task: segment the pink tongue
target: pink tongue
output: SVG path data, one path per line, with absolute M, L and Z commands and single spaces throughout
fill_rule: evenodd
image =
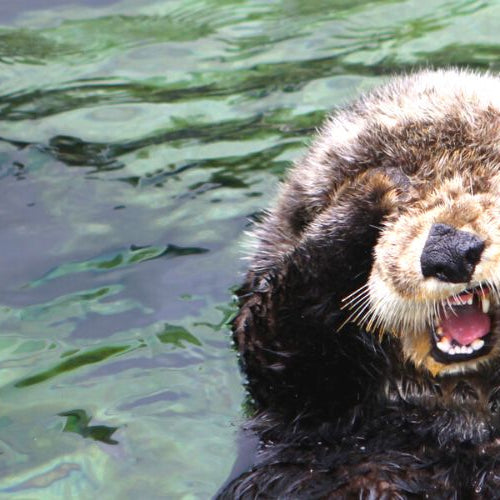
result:
M 447 316 L 441 320 L 440 325 L 443 330 L 443 335 L 452 339 L 462 345 L 466 345 L 481 337 L 485 336 L 490 330 L 491 322 L 488 314 L 483 313 L 480 308 L 475 305 L 467 305 L 454 308 L 454 312 L 447 311 Z

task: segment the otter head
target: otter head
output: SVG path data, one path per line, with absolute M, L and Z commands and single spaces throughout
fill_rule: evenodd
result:
M 339 150 L 338 156 L 352 158 L 352 165 L 366 165 L 365 171 L 376 170 L 392 180 L 396 200 L 379 225 L 380 233 L 373 249 L 373 263 L 365 286 L 345 299 L 343 304 L 352 311 L 348 319 L 362 325 L 369 331 L 391 335 L 399 340 L 405 359 L 435 376 L 473 372 L 500 361 L 500 117 L 500 78 L 459 71 L 430 71 L 403 78 L 379 89 L 341 117 L 342 123 L 356 123 L 354 138 Z
M 399 339 L 404 356 L 413 362 L 417 368 L 423 368 L 435 375 L 474 371 L 500 357 L 500 183 L 499 166 L 477 165 L 460 170 L 460 159 L 442 157 L 434 168 L 435 175 L 407 186 L 406 203 L 386 219 L 374 250 L 374 262 L 367 284 L 361 293 L 349 298 L 366 306 L 362 311 L 356 306 L 353 316 L 369 330 L 391 334 Z

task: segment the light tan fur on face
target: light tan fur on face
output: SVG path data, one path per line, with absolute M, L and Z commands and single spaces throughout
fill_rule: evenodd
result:
M 488 173 L 482 166 L 476 174 L 488 175 L 491 180 L 489 192 L 474 192 L 475 181 L 472 176 L 455 174 L 447 180 L 439 179 L 425 190 L 421 188 L 420 199 L 406 208 L 386 223 L 375 249 L 375 261 L 368 285 L 368 307 L 363 317 L 358 318 L 370 329 L 388 332 L 400 338 L 405 355 L 418 366 L 424 366 L 434 374 L 470 370 L 500 354 L 499 341 L 488 355 L 474 360 L 452 364 L 441 364 L 430 357 L 431 346 L 430 325 L 435 323 L 440 313 L 440 306 L 446 299 L 467 289 L 483 284 L 488 284 L 493 309 L 500 305 L 500 197 L 498 168 L 494 165 Z M 470 283 L 446 283 L 432 277 L 424 279 L 420 267 L 420 257 L 431 227 L 434 223 L 443 223 L 475 234 L 485 241 L 485 249 L 476 267 Z

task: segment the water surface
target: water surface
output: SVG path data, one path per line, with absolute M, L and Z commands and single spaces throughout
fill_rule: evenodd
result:
M 243 390 L 226 323 L 234 312 L 231 296 L 246 266 L 241 260 L 244 230 L 275 197 L 276 185 L 289 164 L 303 152 L 308 139 L 328 111 L 394 74 L 420 66 L 456 65 L 498 70 L 500 1 L 386 1 L 87 0 L 21 0 L 0 4 L 0 346 L 0 498 L 209 498 L 228 475 L 236 456 L 235 434 L 242 417 Z

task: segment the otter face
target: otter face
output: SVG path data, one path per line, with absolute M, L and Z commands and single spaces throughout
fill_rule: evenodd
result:
M 272 270 L 277 282 L 286 281 L 269 310 L 279 309 L 279 321 L 273 321 L 271 330 L 302 331 L 302 321 L 338 330 L 349 322 L 356 323 L 366 330 L 396 337 L 396 357 L 402 352 L 417 368 L 434 375 L 473 372 L 488 365 L 500 365 L 500 78 L 456 70 L 426 71 L 399 78 L 375 90 L 329 118 L 304 158 L 297 163 L 284 185 L 276 206 L 257 231 L 258 247 L 253 266 L 256 275 Z M 301 280 L 310 291 L 307 297 L 293 287 Z M 290 318 L 290 311 L 301 311 L 297 328 Z M 276 341 L 276 350 L 293 341 Z
M 413 182 L 408 193 L 408 202 L 386 219 L 374 251 L 374 263 L 368 282 L 363 289 L 346 299 L 352 310 L 351 319 L 363 325 L 368 330 L 391 334 L 400 339 L 404 355 L 418 367 L 424 367 L 434 375 L 469 371 L 500 357 L 500 182 L 499 167 L 477 167 L 462 174 L 450 165 L 450 169 L 443 168 L 438 176 L 425 182 Z

